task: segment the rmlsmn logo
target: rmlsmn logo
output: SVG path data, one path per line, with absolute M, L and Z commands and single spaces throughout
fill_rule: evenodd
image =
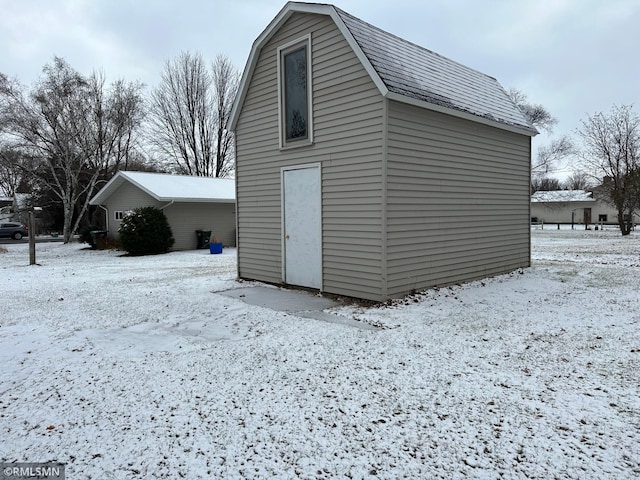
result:
M 5 463 L 1 465 L 1 472 L 0 479 L 9 479 L 14 480 L 31 479 L 54 480 L 65 480 L 65 465 L 57 463 Z

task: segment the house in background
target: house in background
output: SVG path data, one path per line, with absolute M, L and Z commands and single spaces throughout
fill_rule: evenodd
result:
M 9 197 L 0 196 L 0 221 L 10 221 L 12 218 L 12 211 L 13 199 Z
M 27 211 L 30 210 L 31 206 L 32 195 L 25 193 L 16 193 L 11 197 L 0 197 L 0 221 L 9 221 L 18 222 L 26 224 L 28 221 L 28 216 Z
M 236 136 L 238 275 L 243 278 L 308 287 L 330 293 L 381 301 L 421 289 L 495 275 L 530 265 L 530 175 L 531 137 L 537 134 L 495 79 L 379 29 L 331 5 L 288 2 L 253 44 L 229 123 Z
M 163 210 L 171 227 L 175 239 L 174 250 L 196 249 L 197 245 L 196 230 L 210 231 L 226 246 L 236 246 L 235 195 L 235 181 L 231 179 L 210 178 L 142 172 L 120 171 L 91 199 L 90 204 L 100 206 L 106 210 L 107 224 L 106 228 L 110 237 L 117 238 L 120 224 L 127 212 L 140 207 L 154 206 Z
M 617 211 L 611 204 L 595 196 L 592 191 L 578 190 L 560 190 L 556 191 L 537 191 L 531 197 L 531 223 L 578 224 L 587 227 L 593 224 L 618 225 Z M 640 217 L 636 216 L 634 223 L 640 222 Z

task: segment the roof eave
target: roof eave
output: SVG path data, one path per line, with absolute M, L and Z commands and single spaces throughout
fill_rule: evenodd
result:
M 383 96 L 388 93 L 388 89 L 348 29 L 333 5 L 323 4 L 288 2 L 267 27 L 254 42 L 242 75 L 238 91 L 227 125 L 229 130 L 235 131 L 242 106 L 245 100 L 250 80 L 253 74 L 261 50 L 283 24 L 295 13 L 310 13 L 330 16 Z
M 261 50 L 288 18 L 295 13 L 310 13 L 326 15 L 330 16 L 358 58 L 383 97 L 461 118 L 531 137 L 536 136 L 539 132 L 532 126 L 528 127 L 509 124 L 450 108 L 398 94 L 390 91 L 369 60 L 351 33 L 333 5 L 288 2 L 256 40 L 253 44 L 249 57 L 242 76 L 237 96 L 229 118 L 228 127 L 231 131 L 235 131 L 239 117 L 247 92 L 249 84 Z
M 173 197 L 174 198 L 166 197 L 157 197 L 158 201 L 163 202 L 189 203 L 236 203 L 236 199 L 220 198 L 214 198 L 216 199 L 208 198 L 195 198 Z
M 294 13 L 291 8 L 290 1 L 280 11 L 276 16 L 257 38 L 253 43 L 240 82 L 237 95 L 231 110 L 227 124 L 227 128 L 231 131 L 235 131 L 241 108 L 245 100 L 250 80 L 253 74 L 261 49 L 275 33 L 282 24 Z
M 117 174 L 121 175 L 128 181 L 135 186 L 155 199 L 159 201 L 171 201 L 171 199 L 167 200 L 163 200 L 159 195 L 144 185 L 137 181 L 125 171 L 121 171 Z
M 92 205 L 102 205 L 107 198 L 125 181 L 125 179 L 120 171 L 119 171 L 90 199 L 89 204 Z
M 531 137 L 536 136 L 539 132 L 533 127 L 528 128 L 515 125 L 508 124 L 459 110 L 454 109 L 431 103 L 393 92 L 388 92 L 385 96 L 389 99 L 419 107 L 460 118 L 490 126 L 511 132 Z

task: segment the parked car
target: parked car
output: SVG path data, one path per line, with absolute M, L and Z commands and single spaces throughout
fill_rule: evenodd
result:
M 10 222 L 0 223 L 0 237 L 10 237 L 16 240 L 19 240 L 28 235 L 28 227 L 20 223 Z

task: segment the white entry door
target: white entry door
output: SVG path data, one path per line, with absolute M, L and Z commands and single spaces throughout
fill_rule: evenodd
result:
M 320 166 L 315 165 L 310 167 L 299 167 L 282 170 L 283 200 L 283 255 L 284 281 L 288 284 L 313 288 L 322 289 L 322 267 L 321 192 Z

